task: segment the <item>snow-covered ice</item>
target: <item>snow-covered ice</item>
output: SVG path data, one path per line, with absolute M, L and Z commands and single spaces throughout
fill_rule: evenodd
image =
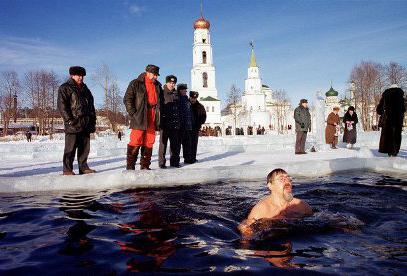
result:
M 128 135 L 120 142 L 115 135 L 97 137 L 91 141 L 91 151 L 88 162 L 91 168 L 97 169 L 98 173 L 90 175 L 62 176 L 62 157 L 64 145 L 63 135 L 58 136 L 53 141 L 46 138 L 37 139 L 30 143 L 23 140 L 19 141 L 1 142 L 0 147 L 1 160 L 0 167 L 0 192 L 16 192 L 62 190 L 96 190 L 189 185 L 200 183 L 214 183 L 225 180 L 255 180 L 264 179 L 271 170 L 278 167 L 285 169 L 293 176 L 315 177 L 332 173 L 358 169 L 363 170 L 369 170 L 400 175 L 405 175 L 407 171 L 407 164 L 406 135 L 403 135 L 403 141 L 399 157 L 391 158 L 377 152 L 380 133 L 376 132 L 358 133 L 358 142 L 355 149 L 348 149 L 343 145 L 338 150 L 323 149 L 318 152 L 310 152 L 305 155 L 294 155 L 295 134 L 277 135 L 222 137 L 200 137 L 198 152 L 198 163 L 177 168 L 159 169 L 157 160 L 158 138 L 154 147 L 151 171 L 140 171 L 137 166 L 135 171 L 125 171 L 127 139 Z M 309 135 L 307 142 L 308 149 L 317 143 L 315 136 Z

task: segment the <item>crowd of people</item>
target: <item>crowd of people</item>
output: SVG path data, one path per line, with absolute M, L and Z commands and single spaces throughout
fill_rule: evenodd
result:
M 170 150 L 169 165 L 176 168 L 180 167 L 180 153 L 182 148 L 184 164 L 192 164 L 197 162 L 196 156 L 199 136 L 219 136 L 223 133 L 219 126 L 215 127 L 205 126 L 201 129 L 206 120 L 206 111 L 204 107 L 198 100 L 199 93 L 195 91 L 189 91 L 189 98 L 187 85 L 182 83 L 177 85 L 177 77 L 173 75 L 167 76 L 163 87 L 158 80 L 159 67 L 151 64 L 146 66 L 145 71 L 129 83 L 124 98 L 124 102 L 130 121 L 130 140 L 127 146 L 126 170 L 134 170 L 137 159 L 140 153 L 140 170 L 150 170 L 152 152 L 157 130 L 161 133 L 158 154 L 159 168 L 166 169 L 166 156 L 168 141 Z M 76 154 L 78 160 L 79 174 L 87 174 L 97 172 L 88 166 L 87 161 L 90 149 L 90 134 L 95 132 L 96 126 L 96 115 L 93 96 L 91 92 L 83 81 L 86 74 L 85 68 L 78 66 L 69 67 L 70 78 L 59 87 L 57 105 L 60 113 L 64 121 L 65 143 L 63 158 L 63 175 L 76 175 L 73 171 L 73 162 Z M 400 150 L 402 126 L 405 112 L 404 91 L 395 84 L 383 92 L 377 111 L 380 116 L 379 125 L 381 129 L 379 152 L 386 153 L 390 156 L 397 156 Z M 311 118 L 307 99 L 301 99 L 299 105 L 294 111 L 295 129 L 296 133 L 295 154 L 306 154 L 305 147 L 307 133 L 311 131 Z M 341 128 L 341 122 L 338 113 L 340 108 L 335 106 L 326 121 L 325 139 L 332 149 L 336 149 Z M 350 106 L 343 117 L 344 131 L 343 140 L 349 148 L 353 148 L 357 138 L 356 127 L 358 119 L 354 106 Z M 252 136 L 255 130 L 257 135 L 265 134 L 265 128 L 260 125 L 256 128 L 249 126 L 245 133 Z M 244 135 L 244 128 L 236 128 L 236 135 Z M 226 135 L 232 135 L 232 129 L 230 125 L 225 131 Z M 121 140 L 123 134 L 120 130 L 117 138 Z M 31 141 L 31 133 L 27 133 L 27 141 Z

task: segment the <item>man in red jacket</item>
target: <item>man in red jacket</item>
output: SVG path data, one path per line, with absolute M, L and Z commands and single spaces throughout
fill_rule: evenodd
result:
M 137 78 L 131 81 L 124 96 L 124 103 L 130 119 L 130 127 L 131 131 L 130 136 L 130 141 L 127 150 L 127 170 L 135 170 L 135 165 L 139 153 L 141 150 L 140 169 L 150 170 L 151 159 L 152 151 L 155 140 L 155 131 L 159 129 L 160 111 L 159 94 L 162 89 L 160 82 L 156 81 L 159 75 L 159 67 L 151 64 L 146 66 L 145 72 L 140 74 Z

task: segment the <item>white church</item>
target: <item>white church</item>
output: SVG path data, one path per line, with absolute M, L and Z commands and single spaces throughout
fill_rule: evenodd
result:
M 241 128 L 246 132 L 249 126 L 256 128 L 259 126 L 264 128 L 268 131 L 274 131 L 282 133 L 286 132 L 289 125 L 293 125 L 292 110 L 290 102 L 286 101 L 280 101 L 274 98 L 273 91 L 269 86 L 262 83 L 259 67 L 256 60 L 253 43 L 252 45 L 249 65 L 247 71 L 247 77 L 245 81 L 245 89 L 240 103 L 235 106 L 229 106 L 230 110 L 237 115 L 237 121 L 235 126 L 234 123 L 235 114 L 229 114 L 222 117 L 223 126 L 232 126 L 232 129 Z

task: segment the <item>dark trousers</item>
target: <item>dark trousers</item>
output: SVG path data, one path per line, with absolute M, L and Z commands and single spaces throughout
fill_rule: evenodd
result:
M 184 162 L 189 163 L 193 162 L 195 158 L 192 157 L 192 139 L 193 131 L 191 130 L 182 130 L 181 133 L 181 141 L 183 154 Z M 195 150 L 195 154 L 196 156 L 196 152 Z
M 77 149 L 77 158 L 78 162 L 79 170 L 88 168 L 87 161 L 90 149 L 90 134 L 82 132 L 80 133 L 65 133 L 65 145 L 63 159 L 63 172 L 73 171 L 73 162 L 75 158 L 75 154 Z
M 191 161 L 194 162 L 196 161 L 197 150 L 198 144 L 199 134 L 199 130 L 192 130 L 191 135 Z
M 297 153 L 301 152 L 305 152 L 305 145 L 307 134 L 307 132 L 305 131 L 297 131 L 296 133 L 296 137 L 295 152 Z
M 170 165 L 173 166 L 178 166 L 180 162 L 180 153 L 181 143 L 180 130 L 177 130 L 172 129 L 168 130 L 160 130 L 160 140 L 158 156 L 159 165 L 164 166 L 166 162 L 166 158 L 165 158 L 168 141 L 169 139 L 170 145 Z

